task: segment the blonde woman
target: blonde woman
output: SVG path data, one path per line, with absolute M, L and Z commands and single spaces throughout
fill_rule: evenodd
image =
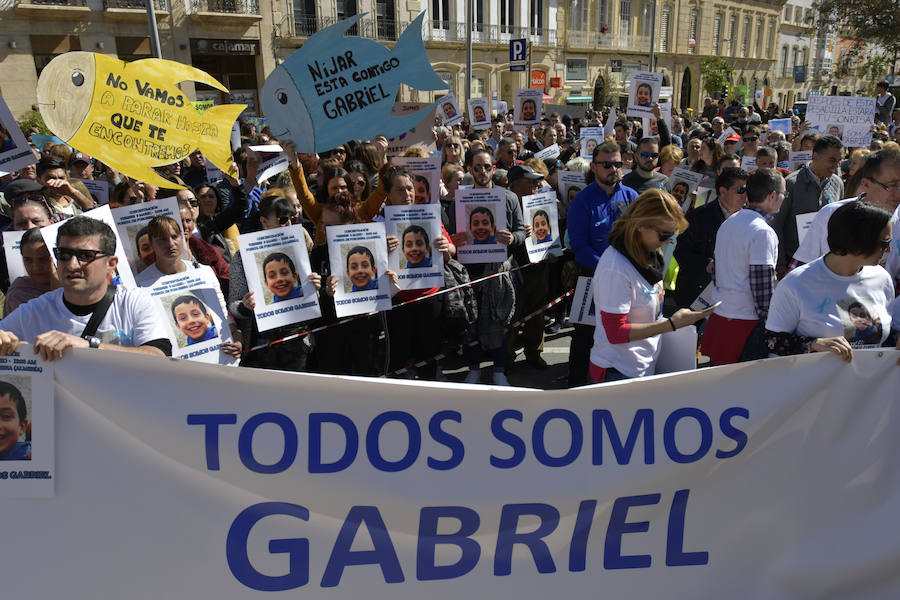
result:
M 705 317 L 708 313 L 681 309 L 666 320 L 661 315 L 664 289 L 662 283 L 665 267 L 661 250 L 676 233 L 686 230 L 688 224 L 679 205 L 668 192 L 652 189 L 644 192 L 631 203 L 623 216 L 616 220 L 609 235 L 610 246 L 602 254 L 594 274 L 592 291 L 598 320 L 590 360 L 590 374 L 595 383 L 653 375 L 659 351 L 660 335 L 694 323 Z

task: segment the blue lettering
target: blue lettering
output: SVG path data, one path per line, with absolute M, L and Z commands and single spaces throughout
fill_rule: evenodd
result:
M 219 450 L 219 425 L 232 425 L 237 423 L 237 414 L 188 414 L 187 419 L 187 425 L 205 425 L 205 440 L 207 469 L 211 471 L 216 471 L 220 469 Z
M 424 507 L 420 512 L 420 518 L 417 551 L 417 581 L 427 581 L 458 578 L 468 573 L 478 564 L 481 553 L 480 545 L 470 537 L 477 532 L 480 525 L 480 518 L 477 512 L 467 507 L 455 506 L 444 506 L 442 507 Z M 461 557 L 453 564 L 439 566 L 435 564 L 435 549 L 438 544 L 453 545 L 461 549 Z M 437 534 L 438 523 L 441 518 L 453 518 L 459 522 L 459 528 L 455 533 Z
M 712 424 L 705 412 L 695 408 L 684 407 L 674 411 L 668 416 L 664 425 L 663 437 L 665 450 L 670 459 L 678 463 L 689 463 L 702 459 L 711 447 L 713 438 Z M 701 432 L 701 439 L 699 447 L 693 454 L 682 454 L 678 448 L 675 439 L 675 432 L 678 422 L 684 418 L 692 418 L 698 422 Z
M 584 571 L 586 567 L 586 552 L 587 544 L 597 504 L 597 500 L 585 500 L 580 503 L 570 546 L 569 561 L 569 572 L 576 572 Z
M 387 472 L 395 472 L 407 469 L 417 460 L 421 447 L 421 431 L 418 423 L 412 415 L 401 411 L 388 411 L 375 417 L 369 427 L 366 436 L 366 450 L 371 464 L 379 470 Z M 403 424 L 407 430 L 409 442 L 406 454 L 400 460 L 392 462 L 384 459 L 380 452 L 379 441 L 381 430 L 389 421 L 397 421 Z
M 399 583 L 405 581 L 396 552 L 379 511 L 375 506 L 353 506 L 342 526 L 327 564 L 321 583 L 321 587 L 334 587 L 339 584 L 345 567 L 355 565 L 379 565 L 386 583 Z M 365 524 L 375 549 L 362 551 L 352 551 L 351 548 L 361 524 Z
M 270 412 L 257 414 L 247 420 L 241 429 L 238 442 L 239 458 L 246 468 L 258 473 L 271 474 L 283 472 L 292 465 L 296 457 L 298 449 L 298 436 L 296 428 L 291 420 L 283 414 Z M 265 465 L 258 462 L 253 455 L 252 444 L 254 433 L 259 426 L 266 423 L 276 424 L 282 431 L 284 439 L 284 447 L 281 458 L 275 463 L 270 465 Z
M 731 424 L 732 418 L 739 416 L 745 419 L 749 419 L 749 412 L 746 408 L 738 407 L 732 407 L 725 410 L 720 417 L 719 421 L 720 429 L 725 436 L 735 441 L 737 446 L 732 450 L 728 451 L 716 450 L 716 457 L 721 459 L 730 458 L 741 452 L 746 446 L 748 442 L 748 437 L 746 433 L 738 429 Z
M 600 432 L 593 437 L 593 465 L 603 465 L 603 432 L 604 428 L 608 431 L 610 444 L 616 457 L 618 464 L 624 465 L 629 463 L 642 426 L 643 426 L 644 456 L 644 464 L 654 464 L 653 410 L 649 409 L 640 409 L 636 411 L 625 444 L 622 444 L 616 425 L 609 410 L 602 409 L 593 411 L 592 415 L 594 432 Z
M 628 510 L 633 506 L 646 506 L 658 504 L 661 498 L 661 493 L 645 495 L 622 497 L 615 500 L 611 514 L 604 547 L 604 566 L 607 570 L 638 568 L 648 568 L 651 564 L 651 555 L 636 555 L 622 556 L 621 551 L 622 538 L 624 534 L 647 532 L 649 528 L 649 521 L 643 521 L 631 523 L 626 522 Z
M 491 465 L 497 468 L 512 468 L 517 466 L 524 460 L 526 452 L 526 446 L 524 441 L 517 435 L 504 429 L 503 424 L 504 421 L 510 419 L 523 422 L 523 415 L 521 411 L 509 409 L 498 412 L 494 415 L 491 421 L 491 430 L 494 436 L 497 440 L 510 446 L 513 450 L 513 454 L 510 458 L 502 459 L 497 457 L 492 454 L 489 459 Z
M 347 468 L 352 464 L 356 457 L 359 445 L 359 436 L 353 421 L 344 415 L 336 413 L 311 413 L 309 417 L 309 445 L 308 468 L 309 473 L 337 473 Z M 340 458 L 332 463 L 322 463 L 322 427 L 323 423 L 330 423 L 338 426 L 344 432 L 344 451 Z
M 269 540 L 269 552 L 289 554 L 289 568 L 286 574 L 278 576 L 265 575 L 254 568 L 250 562 L 247 550 L 247 541 L 251 530 L 257 522 L 267 516 L 276 515 L 292 516 L 307 522 L 310 514 L 305 507 L 293 504 L 277 502 L 266 502 L 254 505 L 242 511 L 235 519 L 227 534 L 226 543 L 226 557 L 229 568 L 236 579 L 244 585 L 252 589 L 267 592 L 282 591 L 303 586 L 309 582 L 309 540 L 302 538 Z
M 524 544 L 531 552 L 539 573 L 552 573 L 556 571 L 549 548 L 542 538 L 548 536 L 557 528 L 560 516 L 557 508 L 547 504 L 531 503 L 503 505 L 502 509 L 495 553 L 494 570 L 494 576 L 506 576 L 511 574 L 512 551 L 515 544 Z M 532 515 L 540 518 L 540 523 L 535 531 L 528 533 L 517 533 L 518 519 L 523 515 Z
M 666 549 L 666 566 L 691 566 L 708 564 L 708 552 L 684 552 L 684 527 L 687 502 L 690 490 L 685 489 L 676 491 L 669 514 Z
M 560 467 L 569 465 L 576 460 L 580 453 L 583 443 L 583 428 L 577 415 L 570 410 L 562 409 L 551 409 L 540 414 L 534 424 L 532 436 L 532 445 L 535 456 L 541 464 L 551 467 Z M 567 423 L 571 432 L 571 442 L 568 451 L 560 457 L 553 457 L 546 451 L 544 436 L 547 425 L 552 419 L 561 419 Z
M 447 410 L 441 411 L 433 415 L 429 422 L 429 433 L 434 441 L 445 446 L 451 450 L 451 456 L 445 460 L 438 460 L 431 457 L 427 457 L 427 463 L 429 467 L 435 470 L 450 470 L 460 465 L 464 457 L 465 451 L 463 443 L 455 436 L 441 429 L 441 423 L 448 420 L 461 423 L 462 419 L 461 412 Z

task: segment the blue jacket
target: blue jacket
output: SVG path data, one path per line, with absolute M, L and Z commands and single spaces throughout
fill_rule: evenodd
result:
M 615 220 L 624 213 L 626 208 L 639 195 L 634 190 L 621 184 L 617 184 L 611 197 L 594 182 L 593 182 L 575 196 L 568 211 L 567 222 L 569 241 L 577 262 L 582 268 L 594 271 L 601 255 L 609 245 L 608 236 Z

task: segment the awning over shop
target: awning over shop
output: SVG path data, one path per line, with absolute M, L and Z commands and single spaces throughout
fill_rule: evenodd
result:
M 566 96 L 566 103 L 588 103 L 593 101 L 593 96 Z

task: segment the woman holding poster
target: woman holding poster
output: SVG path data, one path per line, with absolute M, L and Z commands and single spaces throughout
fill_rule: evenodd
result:
M 697 322 L 710 313 L 681 309 L 667 319 L 660 318 L 664 291 L 662 284 L 665 267 L 661 250 L 677 232 L 685 230 L 688 224 L 679 205 L 669 193 L 653 189 L 642 193 L 614 224 L 609 236 L 610 247 L 601 255 L 593 279 L 594 304 L 599 315 L 590 357 L 590 374 L 595 383 L 626 379 L 653 374 L 660 346 L 660 335 Z
M 428 232 L 420 225 L 411 224 L 396 233 L 388 235 L 388 247 L 391 253 L 391 265 L 400 264 L 399 254 L 403 254 L 407 268 L 400 271 L 402 291 L 394 295 L 393 305 L 435 294 L 440 289 L 443 278 L 443 259 L 448 260 L 455 255 L 455 248 L 449 241 L 450 237 L 441 224 L 438 204 L 412 207 L 415 199 L 414 175 L 403 167 L 394 167 L 387 171 L 384 182 L 388 196 L 385 214 L 388 221 L 396 222 L 395 214 L 399 213 L 410 218 L 426 218 L 431 225 L 429 229 L 440 231 L 440 235 L 434 237 L 430 244 Z M 417 362 L 435 355 L 440 351 L 441 337 L 435 333 L 434 324 L 440 321 L 442 301 L 438 298 L 413 303 L 398 310 L 390 310 L 387 315 L 390 356 L 389 371 L 397 370 L 404 367 L 409 361 Z M 416 370 L 420 379 L 434 380 L 436 375 L 436 365 L 430 364 Z M 425 282 L 431 283 L 436 281 L 437 285 L 421 289 Z M 421 277 L 433 273 L 438 277 Z M 425 209 L 430 209 L 429 215 L 424 213 Z M 422 265 L 427 261 L 429 266 Z

